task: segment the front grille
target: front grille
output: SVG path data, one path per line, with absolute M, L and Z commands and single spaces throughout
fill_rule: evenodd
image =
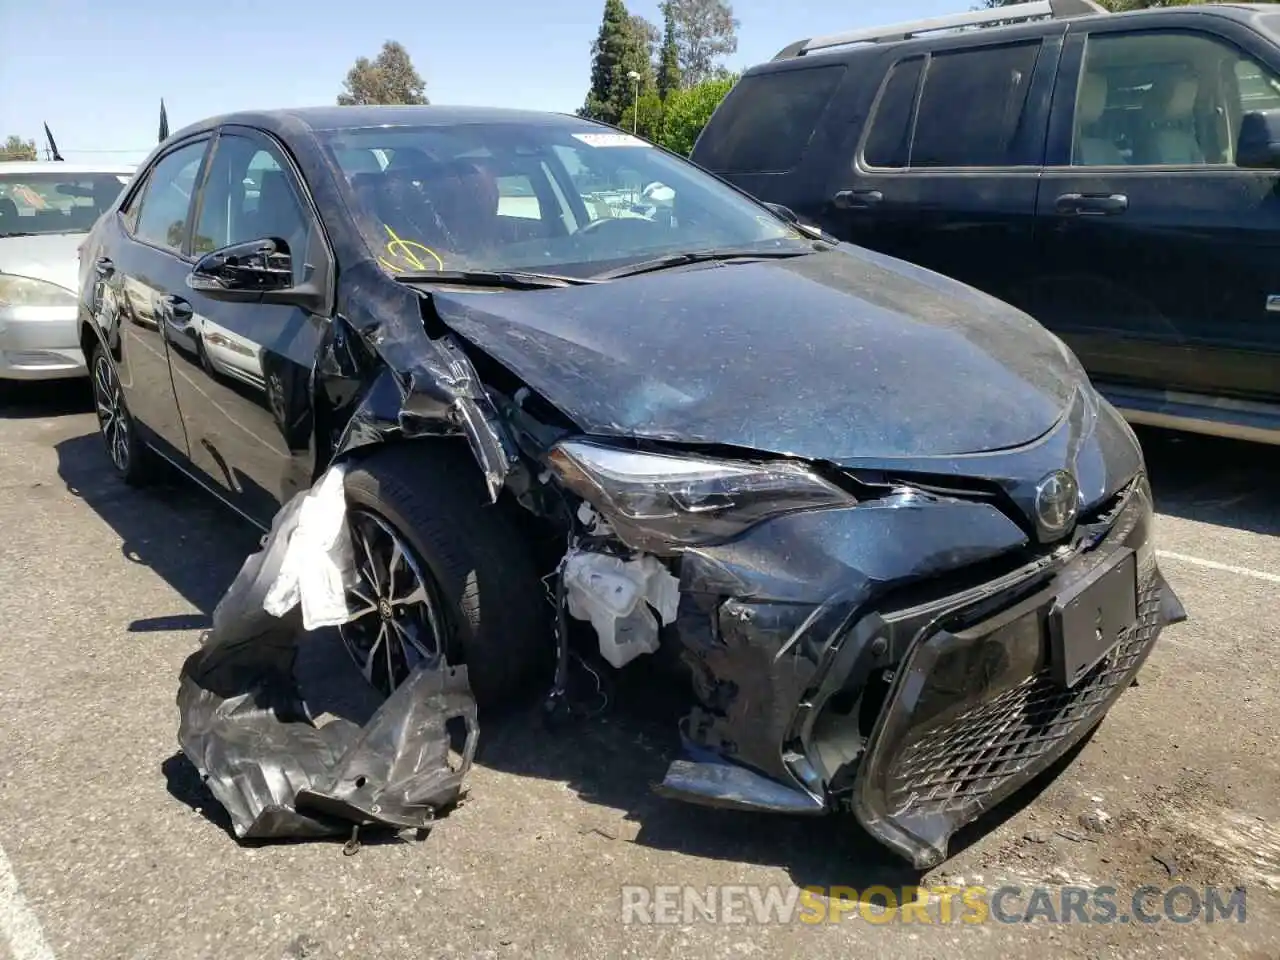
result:
M 1099 719 L 1121 686 L 1129 682 L 1159 633 L 1161 590 L 1154 563 L 1149 562 L 1141 573 L 1137 623 L 1106 658 L 1069 690 L 1058 686 L 1046 670 L 1040 670 L 1016 686 L 953 717 L 937 728 L 927 730 L 890 760 L 886 771 L 887 807 L 892 817 L 918 819 L 937 815 L 967 819 L 975 809 L 986 809 L 1011 781 L 1021 781 L 1042 760 L 1058 753 L 1064 740 Z

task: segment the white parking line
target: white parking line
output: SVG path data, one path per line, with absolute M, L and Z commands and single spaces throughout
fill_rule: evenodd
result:
M 1231 573 L 1261 580 L 1272 583 L 1280 584 L 1280 575 L 1244 567 L 1225 564 L 1210 560 L 1169 551 L 1158 550 L 1156 555 L 1160 558 L 1173 560 L 1223 572 Z
M 54 954 L 45 939 L 39 922 L 28 906 L 21 891 L 9 860 L 2 847 L 0 847 L 0 937 L 12 953 L 14 960 L 55 960 Z

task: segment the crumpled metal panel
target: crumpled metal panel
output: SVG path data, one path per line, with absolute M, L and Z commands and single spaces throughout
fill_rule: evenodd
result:
M 432 337 L 423 324 L 423 294 L 389 282 L 373 262 L 361 262 L 344 275 L 338 308 L 343 321 L 358 334 L 364 346 L 382 361 L 371 366 L 376 372 L 358 395 L 335 444 L 333 458 L 338 459 L 358 448 L 392 439 L 437 436 L 465 436 L 484 476 L 491 499 L 496 501 L 511 469 L 520 461 L 517 446 L 502 423 L 493 402 L 467 355 L 449 332 Z M 321 380 L 339 378 L 341 365 L 336 358 L 321 358 Z
M 299 606 L 276 618 L 263 609 L 266 595 L 279 577 L 290 535 L 295 531 L 304 496 L 299 494 L 280 511 L 262 550 L 249 558 L 215 610 L 212 627 L 200 648 L 183 663 L 177 700 L 180 712 L 179 745 L 231 817 L 235 834 L 242 839 L 310 838 L 351 833 L 354 827 L 422 828 L 458 800 L 479 739 L 477 709 L 469 690 L 465 667 L 421 667 L 387 699 L 363 728 L 341 719 L 316 727 L 293 674 L 297 642 L 304 632 Z M 465 723 L 467 734 L 457 764 L 451 767 L 448 722 L 456 717 Z

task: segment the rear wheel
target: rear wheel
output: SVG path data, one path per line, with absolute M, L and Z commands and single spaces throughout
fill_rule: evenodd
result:
M 340 628 L 344 643 L 365 678 L 386 696 L 419 664 L 443 657 L 451 663 L 466 663 L 472 692 L 481 706 L 499 703 L 526 682 L 542 657 L 549 665 L 553 658 L 548 612 L 536 566 L 527 545 L 499 508 L 490 503 L 476 464 L 463 444 L 422 440 L 382 449 L 352 468 L 345 477 L 348 513 L 359 581 L 347 599 L 357 618 Z
M 129 412 L 115 366 L 100 343 L 92 351 L 90 366 L 92 386 L 99 426 L 108 454 L 117 474 L 127 483 L 141 486 L 150 479 L 152 471 L 150 452 L 138 438 L 137 431 Z

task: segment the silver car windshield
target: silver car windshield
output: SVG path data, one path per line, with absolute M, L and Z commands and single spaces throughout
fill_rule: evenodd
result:
M 391 274 L 441 270 L 530 271 L 580 276 L 673 254 L 728 248 L 759 253 L 805 249 L 803 237 L 794 227 L 691 164 L 626 133 L 591 125 L 510 122 L 336 130 L 319 134 L 351 188 L 356 222 L 373 256 Z
M 88 233 L 101 214 L 113 203 L 129 180 L 128 175 L 113 173 L 79 173 L 41 172 L 7 173 L 0 170 L 0 238 L 26 235 Z

